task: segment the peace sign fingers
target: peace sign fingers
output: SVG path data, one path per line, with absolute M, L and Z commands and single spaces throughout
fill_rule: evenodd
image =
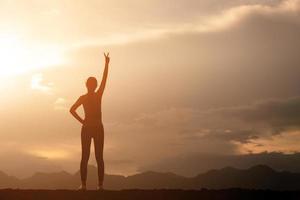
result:
M 105 58 L 105 62 L 108 64 L 110 60 L 109 53 L 110 52 L 106 53 L 108 54 L 104 53 Z

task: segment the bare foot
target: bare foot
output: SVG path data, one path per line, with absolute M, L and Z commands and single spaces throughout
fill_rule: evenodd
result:
M 99 191 L 103 191 L 103 189 L 104 191 L 103 186 L 97 186 L 97 190 Z
M 87 189 L 85 185 L 80 185 L 78 189 L 78 190 L 85 191 L 87 190 L 85 189 Z

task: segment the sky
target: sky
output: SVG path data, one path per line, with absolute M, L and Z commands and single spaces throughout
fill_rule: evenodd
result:
M 69 107 L 86 91 L 85 84 L 87 77 L 94 76 L 101 80 L 104 63 L 103 52 L 110 52 L 111 61 L 108 81 L 103 100 L 103 118 L 105 130 L 105 141 L 104 154 L 107 173 L 128 175 L 148 170 L 169 171 L 187 176 L 192 176 L 210 169 L 228 166 L 247 167 L 256 164 L 267 164 L 275 168 L 296 171 L 295 160 L 300 160 L 300 94 L 299 90 L 300 56 L 300 0 L 294 0 L 151 0 L 140 1 L 136 0 L 111 1 L 93 0 L 88 1 L 54 0 L 48 1 L 26 0 L 0 0 L 0 7 L 0 104 L 0 113 L 0 170 L 19 177 L 27 177 L 38 171 L 51 172 L 65 170 L 72 173 L 78 170 L 81 153 L 80 142 L 80 125 L 69 115 Z M 93 153 L 89 163 L 95 164 Z

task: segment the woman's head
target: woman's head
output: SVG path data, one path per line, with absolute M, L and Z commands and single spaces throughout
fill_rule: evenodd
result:
M 89 77 L 86 82 L 86 86 L 88 90 L 88 92 L 94 92 L 96 90 L 97 86 L 97 79 L 94 77 Z

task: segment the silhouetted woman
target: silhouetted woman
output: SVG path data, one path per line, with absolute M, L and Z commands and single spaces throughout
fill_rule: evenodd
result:
M 95 155 L 98 169 L 98 189 L 103 190 L 104 168 L 103 152 L 104 138 L 104 130 L 102 120 L 101 103 L 103 94 L 105 87 L 108 74 L 108 68 L 110 60 L 109 53 L 106 55 L 104 52 L 105 60 L 105 67 L 102 80 L 100 87 L 96 91 L 97 85 L 97 79 L 94 77 L 89 77 L 86 82 L 87 93 L 79 97 L 79 98 L 70 109 L 70 113 L 82 124 L 81 134 L 82 156 L 80 165 L 81 181 L 81 185 L 80 189 L 86 190 L 87 172 L 87 167 L 90 154 L 90 148 L 92 138 L 94 142 Z M 83 120 L 76 111 L 80 105 L 83 105 L 85 116 Z

